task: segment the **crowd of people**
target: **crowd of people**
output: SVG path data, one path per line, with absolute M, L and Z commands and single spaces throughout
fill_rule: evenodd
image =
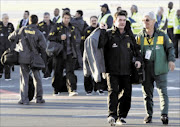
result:
M 6 13 L 2 15 L 2 21 L 0 21 L 0 58 L 4 51 L 11 47 L 12 44 L 18 39 L 15 49 L 19 53 L 18 60 L 20 68 L 20 99 L 18 103 L 20 104 L 29 105 L 28 90 L 29 75 L 32 73 L 35 89 L 35 95 L 36 103 L 45 103 L 43 96 L 42 79 L 39 69 L 30 67 L 32 50 L 36 53 L 41 55 L 45 65 L 42 71 L 44 79 L 48 79 L 54 71 L 52 78 L 53 95 L 58 96 L 62 92 L 64 92 L 64 86 L 66 87 L 69 94 L 69 96 L 78 96 L 77 85 L 77 77 L 74 72 L 74 70 L 83 70 L 84 74 L 84 87 L 87 95 L 92 95 L 93 91 L 97 91 L 100 95 L 104 95 L 104 91 L 108 89 L 108 121 L 111 125 L 118 124 L 122 125 L 126 123 L 125 119 L 127 116 L 131 106 L 132 83 L 131 78 L 132 70 L 133 66 L 138 69 L 144 66 L 145 75 L 142 87 L 145 108 L 147 115 L 144 120 L 144 123 L 151 123 L 153 114 L 153 97 L 154 83 L 155 81 L 160 98 L 161 112 L 161 119 L 164 124 L 168 124 L 168 108 L 167 79 L 167 74 L 169 70 L 173 71 L 175 67 L 175 58 L 178 58 L 178 41 L 180 41 L 180 8 L 176 12 L 173 8 L 173 3 L 169 1 L 168 8 L 168 14 L 165 16 L 163 7 L 159 7 L 157 13 L 151 12 L 145 13 L 143 17 L 139 14 L 137 5 L 131 5 L 131 17 L 128 17 L 127 12 L 120 7 L 117 8 L 117 11 L 113 16 L 107 4 L 101 5 L 101 14 L 98 16 L 94 15 L 90 17 L 90 25 L 88 25 L 86 21 L 83 20 L 83 10 L 77 10 L 75 16 L 72 16 L 69 8 L 62 8 L 63 12 L 61 17 L 59 8 L 54 9 L 54 17 L 51 21 L 49 12 L 44 13 L 43 21 L 39 22 L 37 15 L 30 15 L 29 11 L 24 11 L 23 19 L 19 23 L 15 31 L 13 24 L 9 22 L 9 17 Z M 63 48 L 57 55 L 50 56 L 46 53 L 47 45 L 52 42 L 60 44 Z M 0 78 L 4 75 L 6 81 L 11 80 L 11 68 L 13 71 L 13 66 L 3 65 L 0 62 Z

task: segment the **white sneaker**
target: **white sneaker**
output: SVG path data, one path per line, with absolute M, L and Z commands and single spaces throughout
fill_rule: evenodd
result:
M 69 96 L 77 96 L 79 94 L 75 91 L 71 92 L 70 91 Z
M 56 93 L 53 93 L 53 96 L 60 96 L 60 92 Z
M 13 79 L 5 79 L 5 81 L 11 81 Z
M 110 115 L 107 119 L 107 121 L 111 126 L 115 126 L 116 124 L 115 119 L 111 116 Z
M 87 96 L 91 96 L 92 94 L 92 92 L 87 92 L 86 94 Z
M 118 125 L 125 125 L 126 123 L 127 122 L 123 119 L 125 118 L 119 118 L 116 123 Z
M 97 91 L 100 96 L 101 96 L 105 95 L 103 90 L 99 90 Z

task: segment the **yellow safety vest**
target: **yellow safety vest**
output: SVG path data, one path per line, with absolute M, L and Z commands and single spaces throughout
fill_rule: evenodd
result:
M 162 30 L 162 28 L 165 24 L 166 20 L 166 16 L 162 15 L 162 17 L 160 25 L 158 27 L 159 30 Z M 157 14 L 156 16 L 156 23 L 157 21 Z
M 107 20 L 110 15 L 111 17 L 111 14 L 109 13 L 107 14 L 105 14 L 102 18 L 102 15 L 100 15 L 98 19 L 98 23 L 107 23 Z
M 143 30 L 142 19 L 142 17 L 138 14 L 140 13 L 132 13 L 134 14 L 130 17 L 135 21 L 135 23 L 131 23 L 131 26 L 133 34 L 137 35 L 138 34 Z
M 57 19 L 56 23 L 60 23 L 62 20 L 61 15 L 58 20 Z
M 174 34 L 180 34 L 180 18 L 178 19 L 177 15 L 174 20 Z
M 171 11 L 170 9 L 170 13 L 168 9 L 168 15 L 167 17 L 168 21 L 168 28 L 173 28 L 173 24 L 174 20 L 173 22 L 175 15 L 175 10 L 173 8 Z

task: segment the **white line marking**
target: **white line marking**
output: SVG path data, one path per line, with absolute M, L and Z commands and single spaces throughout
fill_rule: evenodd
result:
M 108 114 L 97 114 L 95 115 L 74 115 L 71 117 L 92 117 L 95 116 L 93 117 L 102 116 L 108 116 Z M 145 112 L 143 113 L 128 113 L 128 115 L 138 115 L 147 114 Z M 169 112 L 169 114 L 180 114 L 180 112 L 176 111 L 177 112 Z M 161 114 L 161 112 L 155 112 L 152 114 Z
M 175 70 L 180 71 L 180 68 L 175 68 Z
M 0 88 L 12 88 L 16 86 L 13 85 L 9 85 L 1 86 L 0 84 Z

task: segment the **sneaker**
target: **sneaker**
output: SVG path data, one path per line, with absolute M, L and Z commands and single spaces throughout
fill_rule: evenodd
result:
M 152 123 L 152 116 L 147 116 L 144 118 L 144 122 L 145 124 L 148 123 Z
M 29 105 L 29 102 L 25 102 L 23 103 L 22 101 L 18 101 L 18 104 L 25 105 Z
M 11 81 L 13 79 L 5 79 L 5 81 Z
M 59 96 L 61 94 L 58 92 L 54 91 L 53 94 L 53 96 Z
M 36 100 L 35 103 L 45 103 L 45 100 L 43 99 L 39 100 Z
M 103 95 L 105 95 L 103 90 L 98 90 L 98 94 L 102 96 Z
M 169 120 L 167 114 L 163 114 L 162 116 L 161 114 L 161 119 L 163 124 L 166 125 L 167 125 Z
M 125 125 L 126 124 L 126 120 L 125 122 L 124 118 L 119 118 L 117 122 L 115 123 L 118 125 Z
M 90 92 L 89 90 L 86 94 L 87 96 L 91 96 L 92 94 L 91 90 Z
M 116 125 L 115 118 L 111 116 L 110 115 L 107 119 L 107 121 L 111 126 L 115 126 Z
M 77 96 L 79 94 L 75 91 L 73 91 L 69 93 L 69 96 Z

